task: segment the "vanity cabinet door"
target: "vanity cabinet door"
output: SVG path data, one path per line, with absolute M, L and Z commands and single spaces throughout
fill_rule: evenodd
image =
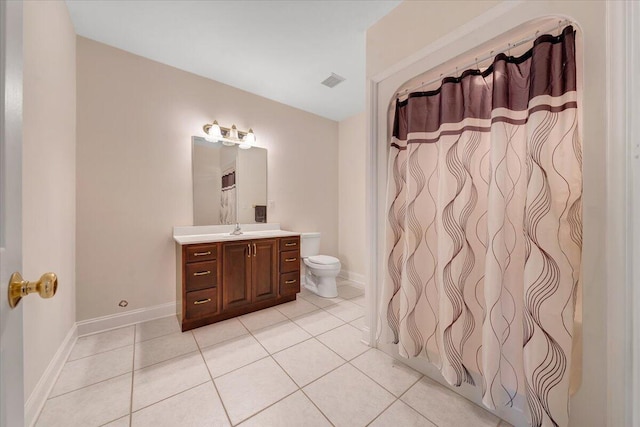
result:
M 223 276 L 222 283 L 223 299 L 222 297 L 223 310 L 228 310 L 246 305 L 251 303 L 251 284 L 252 280 L 251 267 L 252 262 L 250 241 L 241 241 L 235 242 L 224 243 L 222 247 L 223 255 Z
M 261 239 L 252 241 L 252 271 L 253 293 L 253 302 L 276 298 L 277 296 L 277 281 L 278 277 L 277 266 L 277 240 L 273 239 Z

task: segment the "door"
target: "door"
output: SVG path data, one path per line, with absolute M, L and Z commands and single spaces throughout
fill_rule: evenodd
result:
M 258 302 L 264 300 L 277 298 L 277 240 L 273 239 L 260 239 L 252 242 L 252 273 L 253 295 L 253 302 Z
M 23 426 L 24 420 L 22 304 L 11 310 L 8 303 L 8 285 L 11 274 L 20 271 L 22 266 L 21 235 L 22 223 L 21 219 L 22 111 L 22 2 L 9 2 L 1 1 L 0 6 L 0 91 L 2 102 L 0 102 L 0 427 Z
M 223 252 L 223 277 L 222 281 L 223 301 L 223 305 L 222 309 L 226 311 L 252 303 L 251 302 L 251 242 L 247 241 L 242 241 L 238 242 L 230 242 L 222 244 Z

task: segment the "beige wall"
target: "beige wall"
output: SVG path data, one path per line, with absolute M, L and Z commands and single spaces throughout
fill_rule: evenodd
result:
M 173 225 L 192 225 L 191 135 L 201 134 L 202 125 L 215 119 L 223 126 L 234 124 L 240 129 L 254 128 L 258 146 L 268 148 L 268 198 L 276 204 L 268 213 L 269 222 L 280 222 L 284 229 L 322 232 L 322 252 L 338 256 L 338 123 L 257 96 L 78 36 L 77 43 L 78 105 L 77 178 L 77 319 L 81 320 L 172 302 L 175 297 L 175 253 L 171 235 Z M 125 310 L 117 306 L 122 298 L 130 303 Z
M 75 158 L 76 136 L 76 37 L 65 3 L 61 1 L 48 2 L 24 2 L 24 94 L 23 127 L 23 232 L 23 274 L 26 280 L 37 280 L 44 272 L 51 271 L 58 275 L 59 284 L 56 297 L 45 300 L 33 295 L 24 299 L 24 367 L 25 399 L 29 398 L 40 378 L 75 322 L 75 189 L 76 169 Z
M 343 269 L 358 276 L 365 276 L 366 270 L 365 212 L 366 136 L 366 116 L 364 112 L 343 120 L 339 124 L 339 256 Z
M 606 131 L 606 68 L 606 10 L 604 1 L 542 1 L 518 3 L 499 21 L 509 29 L 510 22 L 525 22 L 533 18 L 551 15 L 562 15 L 571 17 L 577 21 L 584 42 L 583 53 L 584 86 L 583 97 L 583 119 L 584 189 L 583 208 L 584 222 L 583 261 L 584 292 L 583 299 L 583 378 L 581 387 L 571 400 L 571 414 L 570 425 L 585 427 L 606 425 L 607 405 L 607 358 L 605 256 L 603 243 L 605 239 Z M 374 76 L 435 41 L 483 11 L 477 9 L 471 14 L 473 2 L 404 2 L 373 26 L 367 35 L 367 76 Z M 435 23 L 428 29 L 418 23 L 427 21 Z M 401 46 L 401 40 L 408 40 L 408 46 Z
M 496 0 L 438 0 L 423 1 L 409 0 L 402 3 L 381 19 L 367 30 L 366 41 L 367 47 L 366 64 L 367 76 L 373 76 L 395 64 L 406 57 L 415 53 L 434 41 L 486 11 L 500 2 Z

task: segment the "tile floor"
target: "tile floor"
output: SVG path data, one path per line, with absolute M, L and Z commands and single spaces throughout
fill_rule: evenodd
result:
M 327 300 L 303 290 L 296 301 L 183 333 L 173 316 L 80 338 L 73 349 L 37 421 L 37 426 L 187 426 L 367 426 L 479 426 L 508 426 L 493 415 L 383 353 L 360 343 L 364 298 L 360 289 L 343 280 L 339 285 L 339 297 Z

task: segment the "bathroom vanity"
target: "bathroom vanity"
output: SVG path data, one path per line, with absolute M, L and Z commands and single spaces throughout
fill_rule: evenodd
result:
M 176 287 L 177 315 L 183 331 L 191 329 L 294 300 L 300 289 L 300 233 L 279 230 L 279 224 L 251 224 L 243 226 L 244 232 L 240 235 L 230 235 L 231 226 L 199 226 L 174 228 L 174 239 L 176 243 Z

